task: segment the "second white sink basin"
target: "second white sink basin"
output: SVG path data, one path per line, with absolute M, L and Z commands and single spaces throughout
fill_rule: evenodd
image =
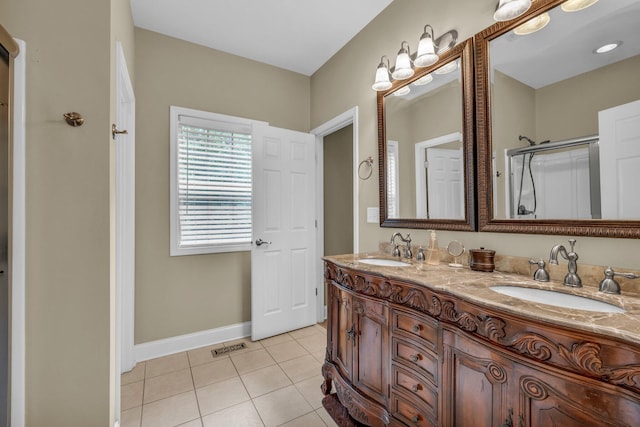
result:
M 505 285 L 503 286 L 493 286 L 489 288 L 494 291 L 509 296 L 533 302 L 571 309 L 576 309 L 596 312 L 619 313 L 625 313 L 624 309 L 608 303 L 580 296 L 541 289 Z
M 399 267 L 403 267 L 410 266 L 411 264 L 400 261 L 383 258 L 365 258 L 357 260 L 358 262 L 367 264 L 380 266 Z

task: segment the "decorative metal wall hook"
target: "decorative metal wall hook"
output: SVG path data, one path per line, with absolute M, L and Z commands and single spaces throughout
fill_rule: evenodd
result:
M 360 163 L 358 167 L 358 175 L 360 179 L 365 180 L 369 179 L 371 177 L 373 170 L 373 159 L 370 155 L 368 158 L 360 162 Z M 364 174 L 361 173 L 362 166 L 365 164 L 369 165 L 368 166 L 368 172 L 367 174 L 366 170 Z
M 112 139 L 114 139 L 115 141 L 116 135 L 121 134 L 128 134 L 128 131 L 126 130 L 118 130 L 116 124 L 112 124 L 111 131 L 112 135 Z
M 83 125 L 85 120 L 80 113 L 74 112 L 64 113 L 65 120 L 70 126 L 75 127 L 81 126 Z

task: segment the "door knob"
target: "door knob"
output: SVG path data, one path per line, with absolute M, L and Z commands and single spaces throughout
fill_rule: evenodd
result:
M 256 240 L 255 243 L 258 246 L 260 246 L 264 244 L 270 244 L 273 242 L 269 241 L 264 241 L 260 238 Z

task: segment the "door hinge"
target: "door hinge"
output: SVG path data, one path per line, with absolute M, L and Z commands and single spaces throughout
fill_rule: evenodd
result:
M 316 286 L 315 291 L 315 295 L 318 296 L 318 289 Z
M 315 227 L 317 230 L 318 226 L 318 222 L 316 218 L 315 223 Z

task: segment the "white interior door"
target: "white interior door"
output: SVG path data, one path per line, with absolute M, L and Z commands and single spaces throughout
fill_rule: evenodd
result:
M 252 340 L 258 340 L 316 323 L 316 288 L 314 278 L 316 261 L 315 180 L 316 171 L 314 135 L 266 126 L 256 126 L 253 131 L 253 241 L 251 260 L 252 286 Z
M 115 373 L 115 419 L 120 420 L 120 374 L 131 370 L 136 365 L 133 357 L 134 337 L 135 251 L 135 99 L 122 47 L 119 41 L 116 45 L 116 97 L 115 126 L 119 130 L 127 133 L 112 134 L 115 146 L 115 228 L 115 313 Z
M 464 219 L 464 182 L 462 149 L 451 149 L 427 148 L 427 175 L 428 189 L 427 194 L 429 203 L 428 210 L 428 215 L 430 219 Z
M 635 187 L 640 180 L 640 100 L 598 112 L 599 113 L 600 153 L 600 166 L 602 219 L 640 219 L 640 198 L 634 196 L 638 193 Z

